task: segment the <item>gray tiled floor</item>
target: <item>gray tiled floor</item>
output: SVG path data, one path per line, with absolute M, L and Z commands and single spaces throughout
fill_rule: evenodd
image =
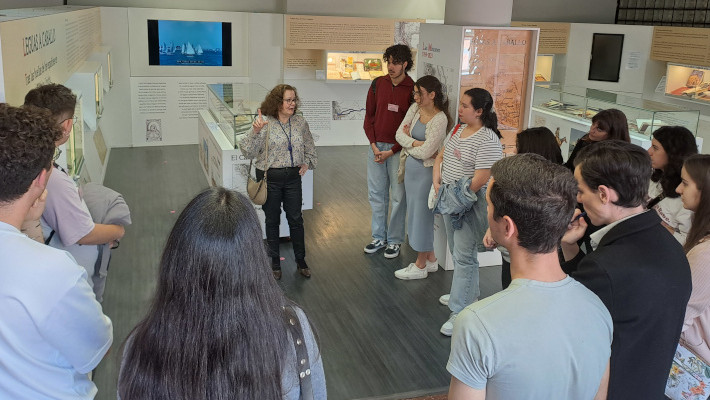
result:
M 361 249 L 370 239 L 370 215 L 366 184 L 366 146 L 319 147 L 319 167 L 315 174 L 314 210 L 304 212 L 308 257 L 314 278 L 306 280 L 297 275 L 289 242 L 282 243 L 284 276 L 280 284 L 290 298 L 303 306 L 318 331 L 330 399 L 346 399 L 391 396 L 398 393 L 440 393 L 448 384 L 450 375 L 444 370 L 451 341 L 437 332 L 448 316 L 448 309 L 438 304 L 438 296 L 449 291 L 452 272 L 440 270 L 425 280 L 404 282 L 394 278 L 393 271 L 412 262 L 416 255 L 411 248 L 405 245 L 399 258 L 387 261 L 381 253 L 366 256 Z M 111 353 L 96 370 L 95 380 L 99 389 L 98 399 L 114 399 L 120 352 L 119 346 L 145 312 L 153 292 L 157 265 L 165 238 L 184 205 L 208 184 L 198 164 L 196 145 L 167 147 L 121 148 L 112 150 L 105 184 L 124 194 L 132 210 L 134 222 L 113 257 L 105 296 L 104 309 L 114 322 L 115 345 Z M 483 297 L 500 290 L 500 267 L 481 268 L 481 288 Z

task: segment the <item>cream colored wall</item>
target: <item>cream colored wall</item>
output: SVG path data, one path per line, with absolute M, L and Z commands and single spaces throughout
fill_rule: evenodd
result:
M 133 7 L 214 10 L 297 14 L 370 17 L 377 18 L 421 18 L 443 21 L 446 0 L 361 0 L 357 1 L 341 0 L 205 0 L 198 1 L 192 0 L 67 0 L 68 5 L 87 5 L 111 7 Z M 600 23 L 614 23 L 617 0 L 599 0 L 595 1 L 581 0 L 513 0 L 512 21 L 546 21 Z M 56 5 L 62 3 L 55 0 L 31 0 L 38 5 Z M 18 5 L 26 0 L 0 0 L 0 4 L 6 1 Z
M 64 4 L 62 0 L 0 0 L 0 10 L 5 9 L 23 8 L 36 7 L 43 7 L 60 6 Z
M 139 8 L 183 9 L 188 10 L 229 11 L 253 12 L 258 13 L 283 13 L 285 9 L 285 4 L 287 0 L 241 0 L 237 1 L 229 0 L 123 0 L 67 0 L 68 5 Z

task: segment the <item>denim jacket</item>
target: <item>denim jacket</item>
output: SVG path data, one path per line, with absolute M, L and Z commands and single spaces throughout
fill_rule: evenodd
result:
M 477 193 L 471 193 L 470 186 L 472 178 L 470 177 L 466 179 L 460 179 L 450 184 L 441 184 L 434 207 L 432 211 L 435 213 L 451 215 L 452 225 L 456 230 L 460 229 L 463 223 L 462 218 L 474 205 L 478 199 Z

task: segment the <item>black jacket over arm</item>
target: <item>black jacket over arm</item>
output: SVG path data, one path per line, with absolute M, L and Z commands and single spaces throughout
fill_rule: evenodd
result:
M 608 399 L 626 400 L 635 399 L 665 399 L 664 390 L 681 331 L 686 307 L 691 291 L 691 278 L 689 264 L 681 246 L 671 234 L 661 225 L 661 220 L 655 212 L 648 211 L 621 222 L 604 235 L 596 250 L 584 256 L 580 254 L 563 265 L 564 270 L 599 296 L 607 307 L 612 317 L 614 330 L 611 357 L 611 370 Z

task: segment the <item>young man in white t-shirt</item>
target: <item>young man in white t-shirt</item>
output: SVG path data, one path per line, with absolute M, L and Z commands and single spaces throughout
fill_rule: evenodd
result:
M 487 188 L 488 218 L 492 238 L 510 251 L 512 282 L 507 289 L 470 305 L 460 312 L 454 323 L 451 352 L 447 368 L 452 375 L 448 399 L 590 399 L 605 398 L 612 338 L 612 319 L 605 306 L 596 295 L 562 271 L 556 250 L 574 212 L 577 186 L 573 175 L 564 167 L 554 164 L 535 154 L 523 154 L 502 159 L 494 164 L 491 170 L 492 178 Z
M 53 171 L 51 165 L 55 147 L 53 142 L 62 134 L 45 111 L 11 107 L 0 103 L 0 216 L 0 329 L 0 399 L 26 400 L 59 399 L 93 399 L 97 391 L 96 387 L 87 375 L 102 360 L 112 343 L 112 323 L 104 314 L 88 283 L 86 271 L 66 252 L 54 249 L 29 238 L 19 230 L 26 219 L 38 218 L 42 210 L 40 198 Z

